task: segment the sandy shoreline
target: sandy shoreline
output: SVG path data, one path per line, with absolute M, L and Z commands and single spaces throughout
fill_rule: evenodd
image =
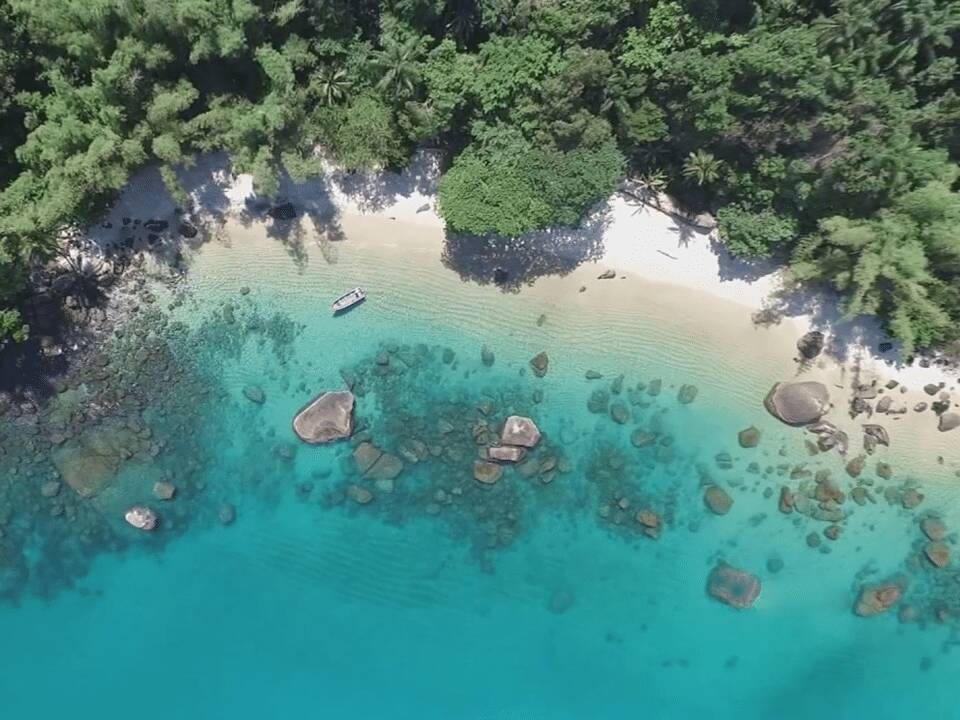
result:
M 792 299 L 786 313 L 773 326 L 756 325 L 753 314 L 771 306 L 783 283 L 780 274 L 767 268 L 750 268 L 729 257 L 709 230 L 680 222 L 677 214 L 641 203 L 629 194 L 618 193 L 593 212 L 580 229 L 535 233 L 512 242 L 528 255 L 513 269 L 532 278 L 516 288 L 563 310 L 605 312 L 612 308 L 642 312 L 645 305 L 658 302 L 665 323 L 676 317 L 680 332 L 706 337 L 735 355 L 748 347 L 758 367 L 766 365 L 782 379 L 819 379 L 829 386 L 834 404 L 829 418 L 858 438 L 860 424 L 871 421 L 865 415 L 851 421 L 847 412 L 854 382 L 883 384 L 894 378 L 910 389 L 905 394 L 895 391 L 894 406 L 907 405 L 906 415 L 876 416 L 872 421 L 888 424 L 901 449 L 933 456 L 946 452 L 947 436 L 937 431 L 932 412 L 914 413 L 914 404 L 934 400 L 921 389 L 926 383 L 943 384 L 951 391 L 956 379 L 940 367 L 900 366 L 875 352 L 884 337 L 873 319 L 843 320 L 833 309 L 836 303 L 810 295 Z M 207 155 L 181 177 L 194 205 L 194 213 L 178 214 L 155 169 L 144 170 L 131 183 L 100 226 L 91 230 L 91 237 L 101 243 L 121 242 L 128 229 L 123 218 L 154 218 L 170 222 L 168 251 L 194 250 L 235 221 L 247 227 L 263 224 L 267 235 L 286 243 L 288 253 L 337 253 L 338 241 L 366 222 L 366 243 L 381 246 L 386 255 L 414 235 L 425 263 L 436 263 L 436 272 L 457 272 L 464 279 L 487 283 L 500 256 L 471 255 L 479 239 L 463 241 L 459 256 L 444 236 L 442 220 L 435 210 L 439 157 L 422 152 L 403 174 L 381 173 L 369 176 L 346 174 L 333 169 L 322 178 L 305 183 L 282 182 L 279 202 L 291 202 L 305 219 L 305 230 L 292 233 L 267 217 L 269 206 L 255 199 L 250 176 L 232 177 L 225 157 Z M 793 361 L 798 337 L 815 326 L 827 333 L 829 352 L 804 367 Z M 202 229 L 193 241 L 177 237 L 176 227 L 184 216 Z M 598 280 L 599 274 L 615 269 L 617 279 Z M 859 440 L 854 440 L 851 456 L 859 451 Z M 404 230 L 422 227 L 420 235 Z

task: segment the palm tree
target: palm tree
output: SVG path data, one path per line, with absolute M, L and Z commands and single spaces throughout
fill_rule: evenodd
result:
M 891 8 L 902 37 L 901 46 L 914 56 L 922 59 L 927 66 L 936 60 L 936 49 L 941 48 L 950 49 L 953 44 L 952 33 L 960 28 L 960 7 L 955 3 L 942 3 L 937 0 L 898 0 Z
M 346 69 L 327 66 L 322 69 L 318 75 L 317 82 L 323 104 L 328 105 L 335 105 L 344 100 L 351 86 Z
M 386 42 L 384 49 L 374 54 L 373 67 L 381 74 L 377 85 L 378 89 L 389 92 L 396 96 L 412 94 L 419 79 L 418 61 L 423 52 L 421 39 L 411 36 L 401 43 L 391 39 Z
M 711 153 L 704 150 L 698 150 L 689 154 L 683 166 L 683 175 L 695 181 L 698 186 L 711 183 L 719 179 L 723 163 Z

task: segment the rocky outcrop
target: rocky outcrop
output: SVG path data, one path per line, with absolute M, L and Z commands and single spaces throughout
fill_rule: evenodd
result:
M 758 577 L 741 569 L 736 568 L 721 561 L 710 573 L 707 584 L 707 591 L 710 596 L 719 601 L 738 609 L 745 609 L 751 607 L 759 596 L 761 591 L 761 583 Z
M 854 607 L 854 613 L 861 617 L 871 617 L 885 612 L 897 604 L 902 596 L 902 588 L 896 583 L 889 582 L 876 585 L 863 586 Z
M 790 383 L 776 383 L 766 397 L 764 401 L 765 406 L 769 412 L 783 422 L 792 425 L 804 425 L 818 421 L 829 409 L 830 405 L 829 393 L 826 387 L 822 383 L 814 381 L 803 381 Z
M 354 395 L 347 391 L 324 392 L 297 414 L 293 421 L 293 428 L 298 437 L 305 442 L 312 444 L 321 444 L 349 437 L 353 430 L 353 413 L 355 401 Z
M 124 515 L 125 521 L 134 528 L 145 531 L 151 531 L 155 529 L 158 523 L 158 518 L 155 512 L 149 507 L 142 505 L 135 505 L 126 511 Z
M 533 448 L 539 443 L 541 436 L 540 432 L 534 421 L 526 417 L 516 415 L 507 417 L 501 435 L 501 443 L 504 445 L 518 446 L 528 448 Z

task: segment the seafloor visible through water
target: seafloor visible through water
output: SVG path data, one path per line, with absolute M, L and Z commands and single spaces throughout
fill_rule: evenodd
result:
M 81 374 L 63 380 L 38 426 L 18 423 L 8 411 L 0 476 L 0 711 L 4 718 L 623 718 L 856 718 L 955 717 L 960 574 L 917 560 L 925 542 L 918 521 L 936 514 L 948 528 L 960 527 L 953 477 L 914 477 L 903 459 L 891 480 L 875 476 L 873 457 L 859 480 L 849 479 L 835 454 L 810 455 L 802 432 L 775 424 L 760 404 L 770 379 L 750 367 L 750 348 L 717 347 L 635 307 L 611 307 L 606 315 L 461 282 L 453 272 L 423 269 L 415 250 L 385 258 L 347 242 L 335 259 L 292 262 L 276 245 L 245 252 L 239 229 L 234 245 L 199 258 L 176 293 L 157 287 L 142 309 Z M 304 446 L 291 431 L 291 418 L 313 395 L 347 384 L 357 393 L 357 437 L 327 446 Z M 473 480 L 477 451 L 510 413 L 534 417 L 545 438 L 529 458 L 489 487 Z M 708 597 L 705 581 L 720 560 L 758 575 L 763 589 L 752 609 L 737 610 Z M 783 514 L 777 509 L 781 486 L 808 490 L 828 470 L 846 495 L 840 511 Z M 851 612 L 861 584 L 892 579 L 905 588 L 902 611 L 860 619 Z M 365 440 L 392 456 L 390 472 L 361 474 L 351 453 Z M 329 317 L 328 300 L 357 283 L 368 288 L 369 302 L 343 317 Z M 123 511 L 145 501 L 161 515 L 158 530 L 145 534 L 122 523 Z M 713 484 L 734 501 L 725 516 L 708 511 L 703 494 Z M 761 432 L 757 447 L 740 448 L 736 432 L 753 425 Z M 541 350 L 550 357 L 547 375 L 537 378 L 528 361 Z M 157 481 L 176 486 L 173 500 L 154 498 Z M 636 521 L 639 510 L 660 518 L 660 528 Z M 905 509 L 904 495 L 923 493 L 919 507 Z

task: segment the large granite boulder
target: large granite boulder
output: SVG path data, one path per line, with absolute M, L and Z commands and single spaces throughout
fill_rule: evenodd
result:
M 501 435 L 501 443 L 504 445 L 510 445 L 531 448 L 535 447 L 540 440 L 541 434 L 534 421 L 529 418 L 514 415 L 507 418 L 504 425 Z
M 802 381 L 790 383 L 776 383 L 765 398 L 764 403 L 769 412 L 783 422 L 792 425 L 804 425 L 818 421 L 830 408 L 829 392 L 824 384 L 814 381 Z
M 355 401 L 354 395 L 348 391 L 324 392 L 297 414 L 293 421 L 293 429 L 300 439 L 311 444 L 321 444 L 348 437 L 353 433 L 353 412 Z
M 710 596 L 719 601 L 738 609 L 750 608 L 759 596 L 761 591 L 761 584 L 758 577 L 721 561 L 714 567 L 708 578 L 707 591 Z

